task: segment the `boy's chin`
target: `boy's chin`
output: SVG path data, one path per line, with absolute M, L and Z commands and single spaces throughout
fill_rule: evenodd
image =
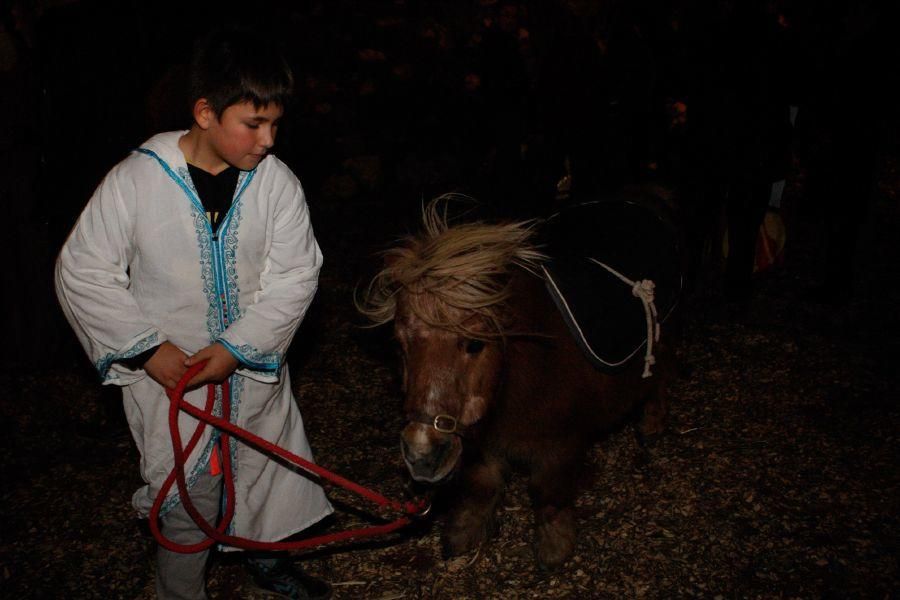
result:
M 248 155 L 248 156 L 234 163 L 233 166 L 241 170 L 247 171 L 255 169 L 259 164 L 265 157 L 265 155 Z

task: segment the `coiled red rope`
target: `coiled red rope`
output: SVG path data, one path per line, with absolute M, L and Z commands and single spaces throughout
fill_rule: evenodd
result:
M 174 390 L 166 390 L 171 403 L 168 416 L 175 465 L 158 493 L 150 512 L 149 523 L 151 531 L 159 544 L 168 550 L 180 553 L 193 553 L 202 551 L 217 543 L 249 550 L 283 551 L 304 549 L 352 539 L 357 539 L 390 533 L 410 523 L 412 518 L 428 511 L 424 500 L 401 502 L 391 500 L 376 492 L 344 478 L 229 422 L 230 414 L 230 391 L 227 379 L 222 385 L 222 418 L 212 415 L 215 402 L 215 385 L 207 385 L 207 401 L 203 410 L 183 400 L 186 385 L 206 364 L 200 363 L 189 368 Z M 369 500 L 377 505 L 402 514 L 399 518 L 386 524 L 328 534 L 302 540 L 283 542 L 264 542 L 225 534 L 234 514 L 235 498 L 230 449 L 232 435 L 259 451 L 275 455 L 304 470 L 333 483 Z M 185 461 L 197 444 L 207 424 L 219 428 L 224 483 L 226 498 L 225 512 L 215 528 L 200 515 L 190 499 L 185 477 Z M 165 537 L 159 527 L 160 510 L 174 482 L 177 486 L 181 499 L 186 511 L 208 538 L 193 544 L 179 544 Z M 183 445 L 178 425 L 178 411 L 185 411 L 199 421 L 187 445 Z

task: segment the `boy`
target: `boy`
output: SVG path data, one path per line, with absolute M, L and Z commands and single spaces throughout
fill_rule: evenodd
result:
M 168 402 L 164 388 L 173 388 L 191 365 L 206 360 L 208 365 L 190 381 L 186 400 L 202 407 L 206 393 L 204 384 L 231 380 L 232 422 L 305 457 L 311 456 L 283 356 L 315 293 L 322 257 L 311 228 L 303 190 L 291 170 L 269 153 L 294 82 L 287 62 L 265 39 L 245 32 L 225 31 L 213 33 L 198 44 L 192 64 L 191 87 L 194 123 L 189 131 L 157 134 L 110 171 L 90 200 L 63 247 L 56 266 L 56 290 L 64 312 L 105 384 L 122 385 L 126 416 L 141 455 L 141 473 L 147 485 L 135 492 L 132 504 L 145 517 L 173 463 L 167 423 Z M 263 541 L 277 541 L 305 529 L 332 511 L 321 487 L 249 447 L 234 443 L 232 453 L 236 498 L 231 534 Z M 215 524 L 223 499 L 216 434 L 207 426 L 204 437 L 188 458 L 186 471 L 192 499 L 207 521 Z M 205 598 L 205 570 L 208 553 L 179 554 L 158 548 L 156 586 L 159 598 Z M 328 584 L 299 572 L 286 557 L 267 555 L 246 561 L 258 585 L 291 598 L 323 598 L 331 595 Z M 176 489 L 162 507 L 162 533 L 178 543 L 194 543 L 204 537 L 182 506 Z M 185 440 L 197 422 L 182 412 L 178 423 Z

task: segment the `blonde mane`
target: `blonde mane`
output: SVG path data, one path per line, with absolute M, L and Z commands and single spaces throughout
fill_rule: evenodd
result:
M 491 338 L 503 336 L 506 323 L 503 317 L 508 296 L 510 275 L 516 266 L 535 273 L 546 258 L 533 243 L 535 221 L 525 221 L 491 224 L 479 221 L 451 225 L 447 214 L 450 201 L 457 199 L 452 194 L 433 199 L 423 210 L 423 232 L 404 238 L 397 247 L 384 252 L 385 266 L 371 281 L 362 300 L 356 300 L 357 308 L 376 326 L 395 319 L 399 296 L 403 295 L 411 311 L 428 325 L 475 338 Z M 489 325 L 490 331 L 474 330 L 472 317 L 479 317 Z

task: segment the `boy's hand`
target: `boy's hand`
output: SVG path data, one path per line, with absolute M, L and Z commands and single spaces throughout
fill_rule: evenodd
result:
M 184 361 L 184 367 L 188 368 L 207 359 L 208 362 L 204 368 L 188 382 L 187 388 L 191 389 L 207 383 L 220 383 L 229 377 L 241 363 L 220 343 L 212 343 Z
M 154 354 L 144 364 L 143 368 L 150 377 L 165 388 L 174 389 L 181 378 L 187 370 L 185 362 L 188 356 L 172 343 L 167 341 L 162 343 Z

